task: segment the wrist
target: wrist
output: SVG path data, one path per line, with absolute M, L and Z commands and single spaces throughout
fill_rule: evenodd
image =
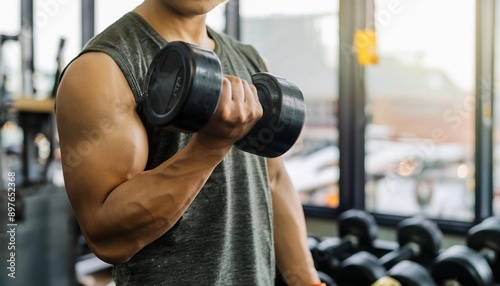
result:
M 216 156 L 220 156 L 224 157 L 228 153 L 232 146 L 232 144 L 225 144 L 221 142 L 216 142 L 218 141 L 211 138 L 206 138 L 209 136 L 203 136 L 199 133 L 194 134 L 190 143 L 191 147 L 196 149 L 204 155 L 212 154 Z
M 198 146 L 205 150 L 204 151 L 217 154 L 218 153 L 225 155 L 232 147 L 234 142 L 230 142 L 221 138 L 208 135 L 201 133 L 203 132 L 199 132 L 194 134 L 191 141 Z

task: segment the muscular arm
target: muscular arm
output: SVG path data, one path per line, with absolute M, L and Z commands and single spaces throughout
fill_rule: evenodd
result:
M 289 285 L 312 285 L 319 282 L 318 278 L 307 243 L 307 234 L 302 207 L 298 196 L 294 189 L 285 169 L 281 158 L 275 158 L 273 159 L 268 159 L 268 168 L 272 197 L 274 217 L 274 228 L 275 250 L 278 267 Z
M 67 70 L 60 86 L 57 97 L 57 120 L 63 163 L 63 169 L 67 193 L 89 247 L 101 259 L 110 263 L 119 263 L 127 261 L 143 247 L 155 240 L 171 228 L 192 202 L 214 169 L 237 139 L 245 134 L 262 114 L 258 101 L 255 90 L 234 78 L 224 80 L 220 106 L 207 128 L 195 134 L 190 142 L 170 159 L 153 170 L 144 171 L 148 155 L 148 144 L 146 132 L 136 112 L 134 98 L 126 80 L 116 64 L 106 55 L 98 53 L 88 53 L 77 59 Z M 241 112 L 234 112 L 234 107 Z

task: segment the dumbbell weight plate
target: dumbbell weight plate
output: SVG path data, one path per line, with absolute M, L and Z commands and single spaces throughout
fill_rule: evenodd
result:
M 494 280 L 496 283 L 500 283 L 500 216 L 494 216 L 486 219 L 482 222 L 469 230 L 467 236 L 467 246 L 487 257 L 494 274 Z
M 433 258 L 438 255 L 441 247 L 442 233 L 436 223 L 419 216 L 403 220 L 403 221 L 398 224 L 397 239 L 400 246 L 406 245 L 413 242 L 419 246 L 419 251 L 418 258 L 424 257 Z
M 282 78 L 266 73 L 257 73 L 252 76 L 252 82 L 258 90 L 258 97 L 263 109 L 263 116 L 246 136 L 234 144 L 237 148 L 244 151 L 262 156 L 271 158 L 280 156 L 287 152 L 296 142 L 302 130 L 305 119 L 305 104 L 302 92 L 296 85 Z
M 386 269 L 378 262 L 378 258 L 372 254 L 365 251 L 361 251 L 352 255 L 343 261 L 341 267 L 341 272 L 343 279 L 350 285 L 370 285 L 385 275 Z
M 400 262 L 393 267 L 388 271 L 387 275 L 393 278 L 401 283 L 401 285 L 408 286 L 425 286 L 436 285 L 430 273 L 421 265 L 415 262 L 406 260 Z
M 338 229 L 340 237 L 353 236 L 358 240 L 358 245 L 362 248 L 371 248 L 377 236 L 378 231 L 378 227 L 376 222 L 374 218 L 371 214 L 361 210 L 355 209 L 351 209 L 344 212 L 339 216 L 338 221 Z
M 182 42 L 170 42 L 157 53 L 151 63 L 146 76 L 145 94 L 143 100 L 143 110 L 148 121 L 154 125 L 174 131 L 187 132 L 195 132 L 201 129 L 210 119 L 217 109 L 222 83 L 222 72 L 219 60 L 213 52 L 194 45 Z
M 489 217 L 479 224 L 473 227 L 468 231 L 467 240 L 467 245 L 478 252 L 486 248 L 490 249 L 500 254 L 500 217 Z
M 319 269 L 334 277 L 336 271 L 340 266 L 340 260 L 344 259 L 351 255 L 354 251 L 371 249 L 376 238 L 378 228 L 375 220 L 373 216 L 365 211 L 355 209 L 351 209 L 342 213 L 338 218 L 338 231 L 340 238 L 336 237 L 327 238 L 320 243 L 313 252 L 313 257 Z
M 442 285 L 446 283 L 456 282 L 461 284 L 458 285 L 481 286 L 491 285 L 493 282 L 493 273 L 487 262 L 478 253 L 466 246 L 460 245 L 454 245 L 438 256 L 432 269 L 432 275 L 437 285 Z

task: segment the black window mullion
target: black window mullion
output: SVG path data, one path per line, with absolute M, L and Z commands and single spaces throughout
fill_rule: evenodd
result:
M 339 64 L 339 149 L 340 153 L 339 164 L 340 171 L 339 188 L 339 210 L 345 210 L 353 208 L 364 209 L 364 187 L 365 183 L 364 162 L 364 136 L 365 114 L 364 115 L 365 101 L 364 81 L 363 77 L 364 71 L 363 67 L 358 64 L 354 50 L 353 44 L 355 31 L 364 28 L 366 24 L 366 0 L 341 0 L 339 14 L 340 39 Z
M 494 23 L 495 13 L 494 0 L 476 0 L 476 83 L 475 92 L 476 96 L 475 133 L 475 206 L 475 222 L 479 222 L 493 214 L 492 208 L 493 192 L 493 175 L 492 171 L 493 143 L 492 113 L 493 107 L 494 81 L 493 79 L 494 73 Z

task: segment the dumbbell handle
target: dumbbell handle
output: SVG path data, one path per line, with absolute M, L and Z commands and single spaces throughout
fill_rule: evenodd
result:
M 336 246 L 331 248 L 330 251 L 331 255 L 336 255 L 347 252 L 351 251 L 356 248 L 357 244 L 357 240 L 352 237 L 348 237 L 342 239 L 339 245 Z
M 357 237 L 349 235 L 342 238 L 331 238 L 322 242 L 322 247 L 316 249 L 316 254 L 319 259 L 323 259 L 328 258 L 333 256 L 337 256 L 341 254 L 350 252 L 354 250 L 358 246 L 358 242 Z
M 391 268 L 399 262 L 405 260 L 409 260 L 419 255 L 420 251 L 420 246 L 415 243 L 409 243 L 404 246 L 398 249 L 388 253 L 379 259 L 380 264 L 384 266 L 386 270 Z

